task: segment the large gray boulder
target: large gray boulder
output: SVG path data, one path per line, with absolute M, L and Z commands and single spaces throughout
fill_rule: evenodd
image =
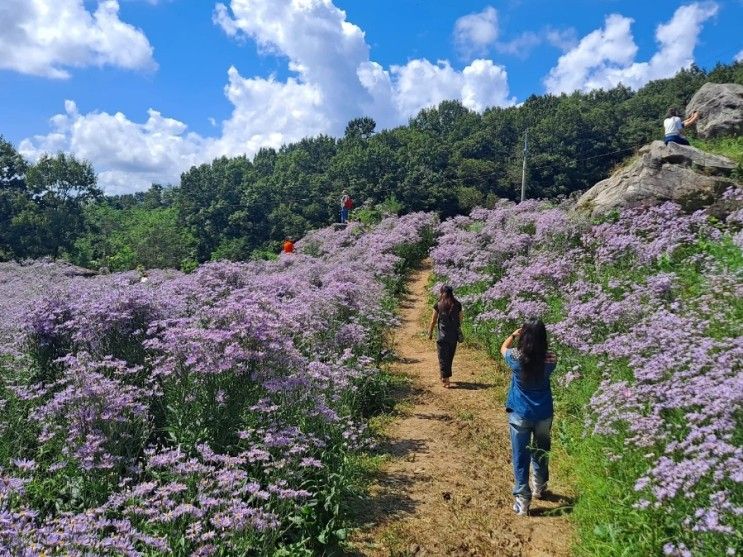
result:
M 696 125 L 697 135 L 703 139 L 743 134 L 743 85 L 735 84 L 725 84 L 705 83 L 693 96 L 686 108 L 687 117 L 696 111 L 700 113 L 700 118 Z
M 615 172 L 611 177 L 596 184 L 578 199 L 576 209 L 596 215 L 603 214 L 615 209 L 673 201 L 678 203 L 688 210 L 693 210 L 713 204 L 725 190 L 737 184 L 729 177 L 736 166 L 734 162 L 724 157 L 707 153 L 693 147 L 670 143 L 666 147 L 662 141 L 655 141 L 639 149 L 639 156 L 629 164 Z

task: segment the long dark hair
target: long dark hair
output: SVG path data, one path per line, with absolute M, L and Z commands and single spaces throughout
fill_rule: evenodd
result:
M 447 285 L 443 285 L 440 290 L 440 298 L 438 304 L 438 308 L 440 313 L 449 313 L 455 308 L 457 301 L 453 293 L 453 288 Z
M 521 364 L 522 371 L 521 378 L 526 382 L 532 382 L 540 380 L 544 377 L 544 368 L 545 360 L 548 350 L 548 342 L 546 329 L 542 320 L 538 319 L 531 319 L 522 326 L 519 338 L 519 360 Z
M 676 107 L 670 107 L 667 112 L 667 118 L 678 116 L 678 111 Z

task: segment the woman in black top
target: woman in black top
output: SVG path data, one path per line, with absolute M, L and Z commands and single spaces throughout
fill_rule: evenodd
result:
M 438 325 L 437 349 L 442 383 L 445 388 L 450 388 L 450 378 L 452 374 L 452 365 L 457 343 L 460 337 L 462 313 L 462 305 L 454 296 L 452 286 L 441 286 L 439 299 L 433 307 L 434 311 L 429 328 L 429 340 L 433 337 L 434 326 Z

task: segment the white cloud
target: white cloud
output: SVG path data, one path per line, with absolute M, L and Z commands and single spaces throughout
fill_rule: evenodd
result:
M 65 104 L 65 113 L 55 115 L 51 120 L 52 132 L 23 140 L 19 146 L 19 152 L 33 161 L 45 152 L 69 151 L 82 158 L 92 161 L 99 174 L 99 181 L 108 193 L 124 193 L 147 188 L 153 182 L 177 183 L 180 173 L 185 169 L 202 161 L 204 154 L 210 151 L 210 142 L 193 133 L 187 133 L 187 126 L 183 123 L 163 116 L 150 108 L 147 120 L 141 124 L 135 123 L 119 112 L 113 115 L 103 112 L 79 113 L 75 102 L 68 100 Z
M 461 53 L 466 57 L 473 55 L 481 55 L 485 54 L 490 46 L 494 44 L 498 37 L 498 15 L 496 9 L 491 6 L 487 6 L 482 12 L 469 14 L 461 17 L 455 22 L 454 31 L 454 39 L 457 46 Z
M 257 103 L 267 103 L 269 112 L 278 106 L 289 108 L 293 101 L 292 96 L 298 94 L 296 102 L 302 106 L 297 110 L 289 110 L 295 114 L 286 124 L 299 123 L 302 128 L 307 118 L 311 122 L 308 127 L 316 128 L 317 116 L 306 111 L 308 102 L 316 109 L 326 113 L 325 123 L 331 126 L 322 131 L 342 134 L 347 119 L 362 115 L 359 104 L 372 99 L 359 80 L 357 70 L 360 64 L 369 60 L 369 49 L 361 29 L 346 20 L 346 14 L 329 0 L 233 0 L 231 4 L 232 17 L 224 5 L 218 4 L 215 10 L 215 19 L 228 35 L 235 37 L 244 36 L 254 40 L 263 51 L 289 57 L 289 67 L 298 76 L 283 82 L 253 78 L 250 85 L 254 90 L 261 89 L 277 97 L 274 99 L 258 95 L 250 97 L 250 110 L 261 109 Z M 287 91 L 280 90 L 283 85 Z
M 507 42 L 497 42 L 495 45 L 496 50 L 501 53 L 513 55 L 524 58 L 528 56 L 532 49 L 542 43 L 543 39 L 535 32 L 528 31 Z
M 219 3 L 215 6 L 212 17 L 213 23 L 221 28 L 229 37 L 236 38 L 238 35 L 240 30 L 235 22 L 230 15 L 229 10 L 226 5 Z
M 282 145 L 302 138 L 332 131 L 337 133 L 338 122 L 334 122 L 323 106 L 323 92 L 320 87 L 291 78 L 284 82 L 280 82 L 273 79 L 243 78 L 233 66 L 228 72 L 229 82 L 225 89 L 226 95 L 235 107 L 231 117 L 223 123 L 222 137 L 215 142 L 215 156 L 224 154 L 233 155 L 244 153 L 254 154 L 262 147 L 278 148 Z
M 293 108 L 284 128 L 288 131 L 297 125 L 305 136 L 304 129 L 341 134 L 348 120 L 363 115 L 372 115 L 382 127 L 399 124 L 421 109 L 447 99 L 459 99 L 472 108 L 482 109 L 494 100 L 501 105 L 514 103 L 508 96 L 507 77 L 504 69 L 491 63 L 486 67 L 477 60 L 459 72 L 444 60 L 434 64 L 424 59 L 414 59 L 403 65 L 393 66 L 388 70 L 370 59 L 370 51 L 362 29 L 346 20 L 346 13 L 335 6 L 331 0 L 233 0 L 229 9 L 221 4 L 216 5 L 214 19 L 232 37 L 246 36 L 254 40 L 263 51 L 288 56 L 289 66 L 298 76 L 283 83 L 271 80 L 272 93 L 277 97 L 268 110 L 287 105 Z M 256 95 L 250 103 L 236 103 L 236 112 L 242 106 L 257 106 L 265 97 Z M 489 79 L 492 91 L 473 84 Z M 261 77 L 250 80 L 253 87 L 263 86 Z M 496 10 L 489 8 L 482 13 L 487 17 L 494 16 Z M 481 31 L 477 39 L 487 40 L 487 31 Z M 293 89 L 292 94 L 284 94 L 282 87 Z
M 536 47 L 544 43 L 548 44 L 565 52 L 571 49 L 577 44 L 576 33 L 574 28 L 558 29 L 547 27 L 538 32 L 528 31 L 522 33 L 509 41 L 496 41 L 493 46 L 497 52 L 514 56 L 523 59 L 527 58 Z
M 386 69 L 371 59 L 362 29 L 346 20 L 346 14 L 329 0 L 233 0 L 229 8 L 218 3 L 213 14 L 213 21 L 235 40 L 254 40 L 262 52 L 286 57 L 293 75 L 285 80 L 270 77 L 243 77 L 235 67 L 229 69 L 225 94 L 233 106 L 232 115 L 221 124 L 221 135 L 213 139 L 187 132 L 185 124 L 162 116 L 152 109 L 145 123 L 135 123 L 122 114 L 92 113 L 80 114 L 73 103 L 68 103 L 65 113 L 51 118 L 52 132 L 25 140 L 19 145 L 23 154 L 33 160 L 46 151 L 71 151 L 90 160 L 99 172 L 99 181 L 110 193 L 146 188 L 151 181 L 176 182 L 180 173 L 191 166 L 222 155 L 253 154 L 263 147 L 279 147 L 286 143 L 323 133 L 338 136 L 342 134 L 348 121 L 359 116 L 372 116 L 381 128 L 399 125 L 422 109 L 448 99 L 458 99 L 471 109 L 482 110 L 488 106 L 514 104 L 509 95 L 506 70 L 488 60 L 475 60 L 460 71 L 446 61 L 432 63 L 424 59 L 417 59 Z
M 606 18 L 604 27 L 584 36 L 577 46 L 559 58 L 558 62 L 545 79 L 546 89 L 552 93 L 571 92 L 575 90 L 587 91 L 600 88 L 609 89 L 621 83 L 633 88 L 638 88 L 651 80 L 670 77 L 683 68 L 689 67 L 694 61 L 693 54 L 703 23 L 717 13 L 718 5 L 713 2 L 702 2 L 679 7 L 669 22 L 658 25 L 655 35 L 659 48 L 648 62 L 634 62 L 637 50 L 631 31 L 632 19 L 614 13 Z
M 548 44 L 565 51 L 575 46 L 576 42 L 575 29 L 557 29 L 550 27 L 543 28 L 539 32 L 531 31 L 526 31 L 509 40 L 499 40 L 501 32 L 497 10 L 491 6 L 487 6 L 482 12 L 468 14 L 459 18 L 455 23 L 453 34 L 455 44 L 461 56 L 466 59 L 485 55 L 491 48 L 500 53 L 515 56 L 522 59 L 528 57 L 534 48 L 544 43 Z
M 743 50 L 742 50 L 736 54 L 734 58 L 734 61 L 739 62 L 743 61 Z
M 402 66 L 392 66 L 390 71 L 396 82 L 396 88 L 395 103 L 399 112 L 404 115 L 409 117 L 415 114 L 420 107 L 432 106 L 444 99 L 456 98 L 461 88 L 462 76 L 452 68 L 447 61 L 439 61 L 436 65 L 426 60 L 413 60 Z
M 553 93 L 568 92 L 578 89 L 589 89 L 590 80 L 596 76 L 602 75 L 613 66 L 627 66 L 633 61 L 637 51 L 630 29 L 633 20 L 617 14 L 612 14 L 606 18 L 604 27 L 589 34 L 583 38 L 575 48 L 559 58 L 557 66 L 551 70 L 546 80 L 547 90 Z
M 575 47 L 578 43 L 576 30 L 574 28 L 556 29 L 548 27 L 543 31 L 544 37 L 547 43 L 563 51 L 568 51 Z
M 574 47 L 578 42 L 575 36 L 575 29 L 571 28 L 565 29 L 555 29 L 551 27 L 547 27 L 538 32 L 529 31 L 524 32 L 509 41 L 496 41 L 494 46 L 496 50 L 502 54 L 509 54 L 518 58 L 525 59 L 530 55 L 532 50 L 541 44 L 546 43 L 565 52 Z
M 152 70 L 157 67 L 153 59 L 153 49 L 143 32 L 119 19 L 119 3 L 114 0 L 101 1 L 92 13 L 85 8 L 83 0 L 4 0 L 0 5 L 0 68 L 28 74 L 54 78 L 66 78 L 70 76 L 66 68 L 75 67 L 112 65 L 128 69 Z
M 509 97 L 506 70 L 489 60 L 476 59 L 461 72 L 454 70 L 448 62 L 443 61 L 433 64 L 427 60 L 413 60 L 404 66 L 392 66 L 391 72 L 395 79 L 394 102 L 400 114 L 407 117 L 413 116 L 423 107 L 435 105 L 446 99 L 460 98 L 465 107 L 478 111 L 490 106 L 501 106 L 515 104 L 515 99 Z
M 504 68 L 495 64 L 490 60 L 479 59 L 474 61 L 463 70 L 462 99 L 464 106 L 477 111 L 481 111 L 490 106 L 506 106 L 515 104 L 516 99 L 509 96 L 509 90 L 507 80 L 507 74 Z

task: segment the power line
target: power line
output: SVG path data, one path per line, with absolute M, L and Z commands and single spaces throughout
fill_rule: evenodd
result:
M 526 172 L 527 149 L 528 147 L 527 139 L 528 137 L 528 128 L 526 128 L 524 136 L 524 145 L 523 158 L 522 173 L 521 196 L 521 202 L 525 201 L 525 194 Z
M 578 158 L 581 155 L 591 151 L 586 151 L 582 153 L 577 153 L 576 155 L 568 156 L 570 162 L 580 163 L 586 161 L 618 154 L 636 150 L 643 146 L 646 143 L 640 143 L 640 144 L 615 151 L 607 152 L 594 155 L 588 157 Z M 561 164 L 563 164 L 557 161 L 540 161 L 530 164 L 531 168 Z
M 639 149 L 645 143 L 615 151 L 596 155 L 577 160 L 577 162 L 582 162 L 593 159 L 621 153 L 633 150 Z

